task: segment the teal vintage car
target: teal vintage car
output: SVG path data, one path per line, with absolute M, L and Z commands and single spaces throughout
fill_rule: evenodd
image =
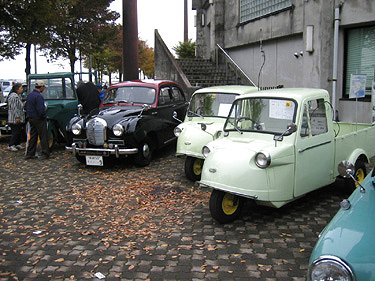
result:
M 182 123 L 175 128 L 174 133 L 178 137 L 176 151 L 176 156 L 186 156 L 184 169 L 186 177 L 193 181 L 200 180 L 204 157 L 202 154 L 202 148 L 209 142 L 222 136 L 223 126 L 230 109 L 231 105 L 235 98 L 241 95 L 257 91 L 259 89 L 253 86 L 233 85 L 226 85 L 222 86 L 216 86 L 204 88 L 195 91 L 190 100 L 189 107 L 183 123 Z
M 375 221 L 373 216 L 375 212 L 375 170 L 373 170 L 348 198 L 343 200 L 340 205 L 340 209 L 328 225 L 324 229 L 319 236 L 319 239 L 312 252 L 310 259 L 307 280 L 312 281 L 330 280 L 351 281 L 366 281 L 375 280 Z M 341 173 L 353 173 L 354 166 L 344 161 L 341 165 Z M 350 185 L 352 183 L 346 182 Z

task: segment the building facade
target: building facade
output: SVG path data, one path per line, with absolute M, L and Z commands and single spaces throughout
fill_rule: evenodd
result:
M 193 0 L 193 9 L 197 11 L 196 22 L 197 33 L 196 40 L 197 48 L 196 53 L 198 57 L 214 59 L 220 45 L 246 74 L 259 86 L 276 85 L 282 85 L 286 87 L 306 87 L 323 88 L 330 92 L 332 99 L 332 105 L 336 110 L 336 116 L 340 121 L 363 122 L 372 122 L 371 112 L 373 107 L 371 103 L 371 96 L 374 78 L 375 56 L 375 0 Z M 351 77 L 358 74 L 366 75 L 366 89 L 364 98 L 350 98 L 351 82 Z

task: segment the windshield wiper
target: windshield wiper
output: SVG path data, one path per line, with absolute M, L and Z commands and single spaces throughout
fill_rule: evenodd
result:
M 235 130 L 241 134 L 243 134 L 243 130 L 242 132 L 233 122 L 228 119 L 228 122 L 232 125 L 234 125 L 232 126 L 236 129 Z
M 194 116 L 205 118 L 203 116 L 197 113 L 190 110 L 188 110 L 188 113 L 191 113 L 192 115 L 196 115 Z

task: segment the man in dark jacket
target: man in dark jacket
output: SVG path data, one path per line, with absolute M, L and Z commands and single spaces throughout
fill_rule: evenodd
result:
M 35 155 L 36 151 L 38 138 L 39 136 L 42 152 L 41 159 L 48 159 L 50 155 L 48 144 L 47 118 L 46 114 L 46 110 L 42 93 L 46 87 L 44 80 L 37 80 L 35 84 L 35 89 L 27 96 L 26 105 L 26 114 L 30 127 L 30 138 L 27 147 L 25 159 L 32 159 L 37 157 Z
M 82 114 L 87 115 L 94 109 L 98 109 L 101 101 L 100 102 L 99 94 L 97 88 L 94 83 L 90 82 L 86 82 L 88 83 L 81 83 L 77 88 L 77 97 L 79 102 L 82 106 Z

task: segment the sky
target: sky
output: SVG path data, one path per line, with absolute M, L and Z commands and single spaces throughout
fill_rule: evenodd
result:
M 138 32 L 140 39 L 146 41 L 149 47 L 154 48 L 154 31 L 156 28 L 171 52 L 173 47 L 183 40 L 183 34 L 184 0 L 160 0 L 156 1 L 146 0 L 137 0 L 138 18 Z M 15 60 L 6 60 L 0 61 L 0 79 L 25 80 L 25 54 L 17 56 Z M 43 57 L 38 51 L 37 58 L 37 73 L 57 72 L 66 71 L 70 71 L 70 67 L 67 60 L 61 60 L 54 62 L 47 62 L 47 58 Z M 191 0 L 188 0 L 188 37 L 194 41 L 196 38 L 196 30 L 194 26 L 194 15 L 197 13 L 191 9 Z M 121 16 L 117 23 L 122 23 L 122 0 L 116 0 L 111 3 L 110 9 L 118 12 Z M 32 48 L 31 65 L 31 72 L 35 74 L 34 53 L 34 48 Z M 75 70 L 79 72 L 79 63 L 76 61 Z

